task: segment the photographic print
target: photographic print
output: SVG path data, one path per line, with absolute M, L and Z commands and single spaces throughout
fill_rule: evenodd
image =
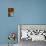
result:
M 46 41 L 46 25 L 37 25 L 25 24 L 21 24 L 19 25 L 18 26 L 18 36 L 20 44 L 20 46 L 24 45 L 22 46 L 29 44 L 29 46 L 31 46 L 31 42 L 35 42 Z
M 14 8 L 8 8 L 8 17 L 13 17 L 14 15 Z

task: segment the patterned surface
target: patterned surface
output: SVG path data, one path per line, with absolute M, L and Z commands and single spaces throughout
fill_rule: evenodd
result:
M 39 37 L 39 39 L 42 39 L 43 38 L 43 40 L 46 39 L 46 25 L 21 25 L 21 32 L 22 32 L 22 37 L 21 37 L 21 40 L 22 38 L 26 38 L 27 41 L 28 39 L 33 39 L 31 38 L 31 35 L 32 37 L 35 37 L 35 36 L 41 36 L 41 37 Z M 28 32 L 25 32 L 26 31 L 28 30 Z M 28 36 L 26 37 L 26 36 Z M 22 31 L 23 30 L 23 31 Z M 25 33 L 24 33 L 25 32 Z M 24 34 L 24 35 L 23 34 Z M 24 37 L 25 36 L 25 37 Z M 37 37 L 38 38 L 38 37 Z
M 21 29 L 25 29 L 24 30 L 26 29 L 31 30 L 32 29 L 33 30 L 38 29 L 42 30 L 46 30 L 46 25 L 21 25 Z

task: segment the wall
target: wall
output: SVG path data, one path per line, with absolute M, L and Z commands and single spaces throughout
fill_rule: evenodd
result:
M 46 24 L 46 0 L 17 0 L 16 3 L 17 15 L 18 16 L 20 21 L 18 21 L 19 23 L 24 24 Z
M 8 17 L 8 8 L 11 7 L 16 8 L 16 3 L 11 1 L 7 0 L 6 1 L 0 0 L 0 7 L 1 5 L 0 10 L 0 15 L 1 13 L 0 18 L 0 44 L 7 44 L 8 42 L 8 34 L 11 32 L 16 32 L 16 36 L 18 33 L 17 32 L 17 28 L 16 30 L 17 26 L 16 27 L 17 24 L 16 19 L 17 21 L 16 17 L 17 17 L 15 12 L 14 17 Z M 18 37 L 15 42 L 17 43 L 18 41 L 17 42 Z
M 7 37 L 10 31 L 11 33 L 11 31 L 14 32 L 18 32 L 17 29 L 17 24 L 46 24 L 46 0 L 16 0 L 16 3 L 15 1 L 5 0 L 7 1 L 1 0 L 0 1 L 0 7 L 1 5 L 0 10 L 0 44 L 3 43 L 8 43 L 8 41 Z M 8 7 L 12 7 L 16 8 L 16 14 L 15 12 L 14 17 L 8 17 L 7 13 L 8 15 L 7 11 Z M 16 40 L 16 42 L 17 42 L 17 41 Z

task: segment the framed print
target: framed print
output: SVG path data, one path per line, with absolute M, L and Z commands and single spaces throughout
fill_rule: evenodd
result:
M 14 15 L 14 8 L 8 8 L 8 17 L 13 17 Z
M 28 24 L 21 24 L 19 25 L 18 26 L 18 33 L 20 33 L 19 38 L 21 42 L 21 40 L 25 40 L 38 41 L 46 41 L 46 25 L 41 25 L 37 24 L 39 25 L 35 24 L 36 25 L 32 24 L 34 25 Z M 19 30 L 19 28 L 20 28 L 20 29 Z

